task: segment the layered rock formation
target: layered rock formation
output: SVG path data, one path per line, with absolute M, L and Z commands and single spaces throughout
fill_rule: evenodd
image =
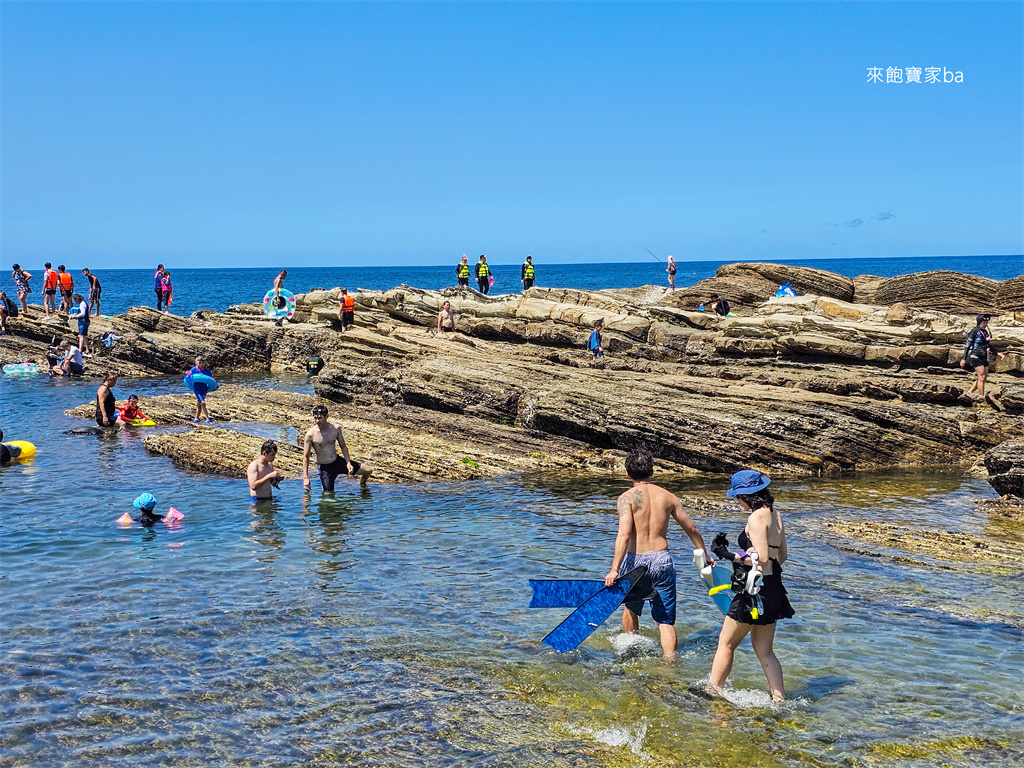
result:
M 932 288 L 926 277 L 854 280 L 805 268 L 741 264 L 721 268 L 714 281 L 728 281 L 759 300 L 738 317 L 722 318 L 696 311 L 684 292 L 654 287 L 596 292 L 535 287 L 521 295 L 487 296 L 463 288 L 434 292 L 407 287 L 357 293 L 356 330 L 342 335 L 337 329 L 336 292 L 322 291 L 299 296 L 297 320 L 280 328 L 264 318 L 256 305 L 216 313 L 205 309 L 187 320 L 137 308 L 108 322 L 125 339 L 93 360 L 91 367 L 138 374 L 185 371 L 198 352 L 208 356 L 215 370 L 302 370 L 307 357 L 317 355 L 328 361 L 314 387 L 319 397 L 346 404 L 346 419 L 358 410 L 365 423 L 398 428 L 365 448 L 378 462 L 388 450 L 412 465 L 431 448 L 408 437 L 432 429 L 440 453 L 468 445 L 487 462 L 485 447 L 499 445 L 493 470 L 608 463 L 604 453 L 645 445 L 670 466 L 725 473 L 746 466 L 793 474 L 903 466 L 968 464 L 1006 439 L 1024 437 L 1024 427 L 1012 413 L 1024 410 L 1024 387 L 1008 386 L 1003 406 L 972 403 L 964 392 L 971 379 L 956 364 L 974 317 L 919 306 L 942 299 L 947 307 L 995 300 L 1000 286 L 960 275 L 960 282 L 977 284 L 956 294 L 945 272 Z M 304 426 L 309 403 L 278 413 L 271 402 L 224 391 L 221 414 L 238 421 L 266 421 Z M 997 386 L 1024 369 L 1024 324 L 1006 315 L 991 322 L 995 341 L 1009 355 L 993 367 Z M 454 305 L 459 333 L 439 338 L 432 333 L 441 301 Z M 583 348 L 595 320 L 604 321 L 607 357 L 595 362 Z M 784 299 L 768 295 L 783 281 L 819 293 Z M 28 318 L 19 345 L 41 338 L 37 320 Z M 466 465 L 422 472 L 429 477 L 463 477 Z M 888 306 L 852 301 L 888 295 L 907 300 Z M 516 459 L 521 453 L 541 455 L 553 465 Z M 189 444 L 209 443 L 201 429 Z M 592 459 L 561 461 L 588 451 Z M 189 412 L 180 400 L 167 405 Z M 709 286 L 694 286 L 693 298 Z

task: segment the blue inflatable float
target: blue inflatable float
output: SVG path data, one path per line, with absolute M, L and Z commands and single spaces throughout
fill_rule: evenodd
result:
M 218 383 L 213 377 L 200 373 L 189 373 L 184 376 L 184 383 L 186 387 L 202 401 L 209 392 L 215 391 L 218 387 Z

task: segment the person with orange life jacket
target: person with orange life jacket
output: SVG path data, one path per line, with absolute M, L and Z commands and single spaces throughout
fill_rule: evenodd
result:
M 64 265 L 58 265 L 58 289 L 61 293 L 62 299 L 60 307 L 60 311 L 66 311 L 70 313 L 73 300 L 74 284 L 73 279 L 66 269 Z
M 46 317 L 50 317 L 51 311 L 56 314 L 55 296 L 58 285 L 58 273 L 53 270 L 50 262 L 46 262 L 45 265 L 43 292 L 44 298 L 44 309 Z
M 354 316 L 355 302 L 354 297 L 348 294 L 347 289 L 342 288 L 339 300 L 339 317 L 342 323 L 342 333 L 354 325 Z

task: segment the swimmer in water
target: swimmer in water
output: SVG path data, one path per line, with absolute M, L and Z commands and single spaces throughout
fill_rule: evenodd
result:
M 134 504 L 134 510 L 128 513 L 132 520 L 140 523 L 145 526 L 151 526 L 162 520 L 164 516 L 155 512 L 155 508 L 157 501 L 155 497 L 149 493 L 144 493 L 135 499 Z
M 251 462 L 247 469 L 247 476 L 252 502 L 272 499 L 272 488 L 279 488 L 279 484 L 284 476 L 274 468 L 273 463 L 278 451 L 277 443 L 273 440 L 266 440 L 261 447 L 259 458 Z

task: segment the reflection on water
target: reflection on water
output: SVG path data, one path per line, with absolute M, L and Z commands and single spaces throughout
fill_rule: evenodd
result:
M 610 560 L 616 524 L 613 501 L 626 484 L 547 477 L 401 487 L 341 485 L 334 497 L 303 493 L 300 480 L 285 480 L 274 501 L 252 504 L 243 481 L 177 470 L 166 458 L 146 455 L 138 433 L 75 437 L 62 432 L 77 423 L 62 411 L 93 396 L 88 384 L 3 381 L 4 429 L 10 439 L 29 438 L 40 450 L 33 462 L 0 469 L 0 577 L 4 633 L 0 654 L 0 765 L 506 765 L 529 766 L 644 765 L 1015 765 L 1024 760 L 1020 673 L 1024 660 L 1019 582 L 975 568 L 952 571 L 890 562 L 835 549 L 821 525 L 831 519 L 886 521 L 916 529 L 960 531 L 1023 543 L 1021 524 L 976 513 L 972 501 L 988 487 L 953 474 L 899 473 L 776 483 L 793 550 L 785 574 L 798 617 L 780 627 L 776 644 L 792 700 L 774 706 L 749 645 L 740 649 L 726 699 L 709 699 L 704 689 L 721 619 L 691 574 L 683 538 L 677 534 L 680 654 L 672 663 L 660 659 L 655 630 L 647 622 L 640 637 L 623 636 L 616 615 L 574 654 L 554 655 L 539 641 L 568 611 L 528 609 L 530 577 L 602 578 Z M 186 513 L 178 526 L 119 527 L 114 522 L 144 490 Z M 733 538 L 743 519 L 736 510 L 695 519 L 706 535 L 723 529 Z M 680 493 L 718 498 L 725 484 L 696 479 L 671 486 Z M 147 392 L 175 391 L 175 380 L 146 382 Z

